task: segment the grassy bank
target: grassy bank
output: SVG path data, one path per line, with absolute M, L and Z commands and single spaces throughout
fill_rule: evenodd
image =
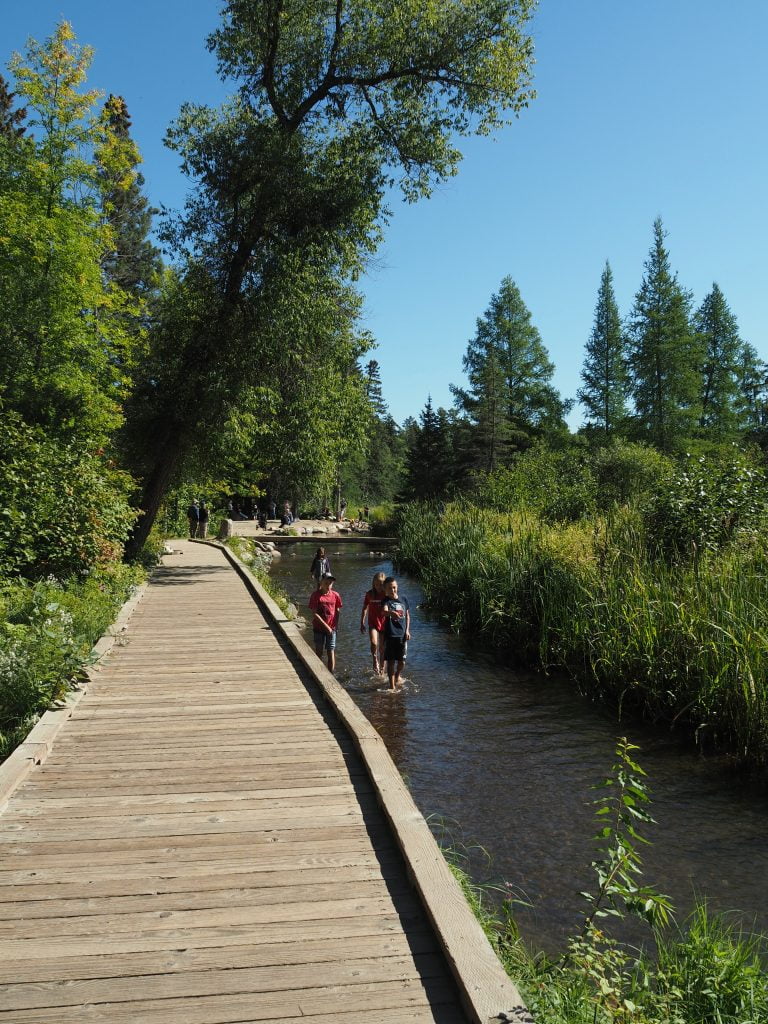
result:
M 402 565 L 418 574 L 431 607 L 444 614 L 452 627 L 471 636 L 482 636 L 522 664 L 569 671 L 587 689 L 657 720 L 684 725 L 699 743 L 713 745 L 742 762 L 765 770 L 768 765 L 768 632 L 765 626 L 765 609 L 768 605 L 768 555 L 762 542 L 726 548 L 677 564 L 649 554 L 647 530 L 637 513 L 626 507 L 576 523 L 552 525 L 533 515 L 499 513 L 456 502 L 441 510 L 415 504 L 401 509 L 399 524 L 399 557 Z
M 92 571 L 84 578 L 60 582 L 52 577 L 34 583 L 16 580 L 0 582 L 0 760 L 6 757 L 22 740 L 39 715 L 64 697 L 79 673 L 88 662 L 93 644 L 104 633 L 135 586 L 144 579 L 143 569 L 116 563 Z

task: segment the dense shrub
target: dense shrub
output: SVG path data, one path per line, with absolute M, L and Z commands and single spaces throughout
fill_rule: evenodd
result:
M 597 487 L 584 452 L 578 448 L 552 449 L 542 445 L 536 445 L 519 456 L 511 467 L 497 470 L 480 481 L 477 488 L 476 500 L 481 505 L 500 512 L 523 508 L 549 522 L 575 521 L 593 513 L 596 509 Z
M 106 629 L 133 586 L 143 578 L 141 570 L 120 564 L 115 564 L 93 572 L 81 580 L 62 583 L 52 577 L 34 582 L 19 580 L 0 584 L 0 760 L 11 751 L 36 716 L 62 698 L 83 664 L 87 662 L 92 645 Z
M 597 505 L 600 510 L 606 511 L 613 506 L 635 502 L 658 486 L 673 473 L 673 464 L 669 459 L 650 446 L 617 439 L 610 444 L 597 449 L 590 457 L 588 464 L 595 481 Z
M 119 557 L 135 516 L 127 500 L 134 483 L 128 475 L 115 469 L 102 450 L 92 451 L 81 442 L 53 441 L 41 431 L 25 424 L 14 414 L 4 413 L 0 419 L 0 572 L 3 576 L 39 579 L 51 574 L 60 579 L 88 571 L 92 566 L 105 564 Z
M 768 493 L 765 474 L 754 457 L 734 448 L 727 459 L 714 461 L 703 456 L 689 459 L 686 465 L 654 488 L 645 506 L 645 519 L 651 544 L 669 559 L 697 557 L 704 551 L 716 551 L 734 541 L 755 541 L 768 522 Z

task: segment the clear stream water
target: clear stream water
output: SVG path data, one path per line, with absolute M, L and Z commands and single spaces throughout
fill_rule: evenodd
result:
M 338 639 L 337 677 L 382 736 L 423 814 L 446 828 L 457 845 L 465 844 L 469 870 L 476 881 L 511 884 L 512 894 L 532 904 L 516 906 L 515 917 L 527 942 L 554 953 L 576 928 L 585 904 L 578 891 L 593 890 L 593 785 L 609 772 L 618 735 L 626 735 L 641 748 L 637 758 L 649 775 L 656 825 L 644 829 L 653 844 L 643 848 L 644 880 L 672 897 L 680 919 L 691 909 L 696 893 L 714 908 L 731 912 L 747 927 L 768 933 L 768 794 L 729 775 L 720 759 L 705 760 L 657 730 L 618 723 L 613 715 L 579 695 L 569 680 L 513 670 L 454 635 L 419 608 L 424 596 L 416 579 L 399 573 L 400 592 L 409 598 L 413 619 L 403 691 L 392 695 L 371 671 L 367 638 L 358 631 L 363 597 L 376 571 L 393 572 L 390 559 L 370 554 L 367 544 L 334 545 L 332 539 L 326 546 L 344 603 Z M 271 571 L 308 619 L 307 601 L 313 585 L 309 569 L 317 540 L 282 547 L 282 555 Z M 641 942 L 644 933 L 627 930 L 624 937 Z

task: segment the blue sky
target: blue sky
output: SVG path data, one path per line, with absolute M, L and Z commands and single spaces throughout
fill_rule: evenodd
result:
M 377 338 L 385 396 L 396 419 L 418 414 L 429 393 L 436 405 L 451 405 L 449 384 L 462 382 L 461 359 L 478 318 L 506 274 L 516 281 L 556 367 L 555 383 L 565 397 L 575 396 L 603 264 L 610 259 L 621 313 L 627 314 L 642 276 L 655 216 L 663 218 L 673 267 L 698 304 L 717 280 L 746 338 L 768 360 L 768 141 L 766 136 L 768 5 L 762 0 L 738 0 L 729 6 L 713 0 L 542 0 L 534 24 L 537 100 L 497 138 L 466 140 L 461 171 L 428 201 L 410 207 L 398 201 L 382 247 L 362 287 L 366 296 L 366 325 Z M 126 97 L 153 204 L 179 207 L 189 186 L 178 171 L 176 156 L 163 148 L 162 136 L 184 99 L 216 104 L 225 94 L 203 40 L 216 23 L 219 5 L 212 0 L 135 0 L 129 7 L 96 0 L 33 0 L 27 6 L 2 0 L 2 62 L 30 36 L 45 38 L 63 16 L 72 23 L 80 41 L 97 48 L 89 85 Z M 570 417 L 573 427 L 582 422 L 578 407 Z

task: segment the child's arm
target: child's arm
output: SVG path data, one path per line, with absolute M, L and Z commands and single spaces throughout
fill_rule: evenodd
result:
M 368 593 L 365 593 L 361 614 L 360 625 L 360 632 L 363 633 L 365 632 L 365 623 L 368 616 L 369 597 Z
M 409 608 L 406 608 L 406 617 L 405 640 L 409 641 L 411 637 L 410 630 L 410 624 L 411 620 Z
M 313 630 L 317 632 L 321 632 L 324 631 L 328 633 L 332 633 L 332 629 L 329 624 L 325 622 L 317 612 L 315 612 L 312 620 Z

